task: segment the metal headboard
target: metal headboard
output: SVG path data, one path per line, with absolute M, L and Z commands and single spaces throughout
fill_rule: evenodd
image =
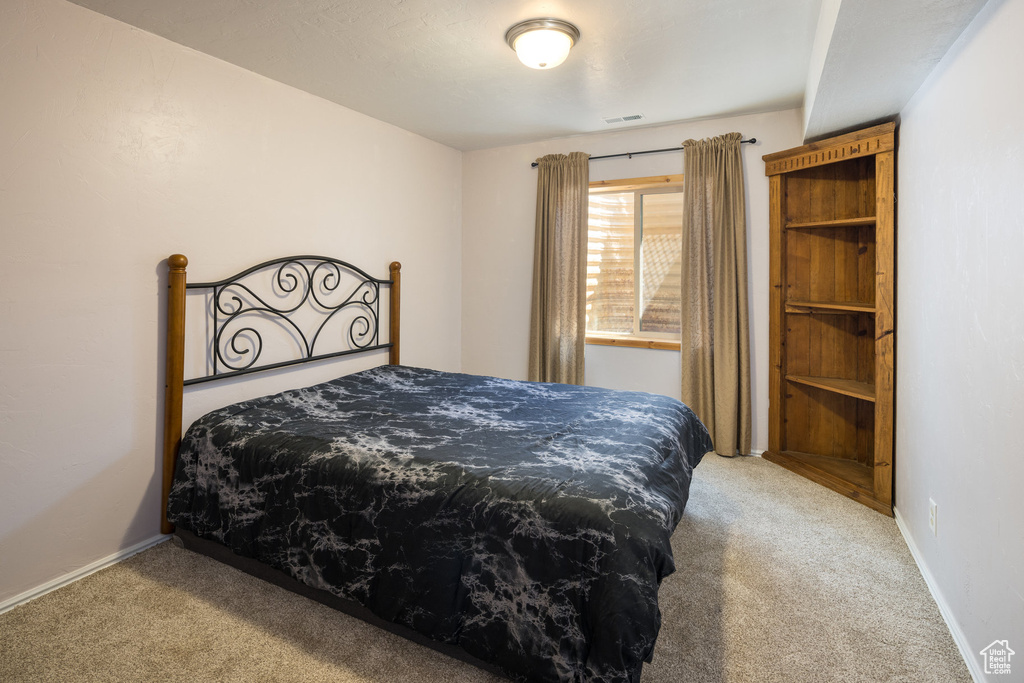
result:
M 184 386 L 317 360 L 393 347 L 392 342 L 380 343 L 380 290 L 382 285 L 392 286 L 395 281 L 375 278 L 353 265 L 335 258 L 306 255 L 269 260 L 221 281 L 206 283 L 186 283 L 186 291 L 208 290 L 211 300 L 206 310 L 208 337 L 206 341 L 208 374 L 184 380 Z M 264 345 L 260 327 L 267 324 L 275 324 L 285 329 L 298 342 L 296 358 L 270 363 L 259 363 Z M 349 349 L 318 353 L 317 346 L 324 331 L 337 315 L 348 311 L 355 311 L 354 317 L 340 330 L 348 339 Z M 344 273 L 355 277 L 348 292 L 340 291 Z M 311 311 L 314 320 L 303 325 L 294 314 Z M 277 295 L 276 300 L 267 294 L 271 291 Z
M 389 363 L 399 365 L 401 263 L 390 263 L 390 279 L 377 279 L 347 262 L 328 257 L 296 256 L 266 261 L 218 282 L 186 283 L 187 258 L 179 253 L 169 257 L 163 477 L 163 493 L 161 501 L 161 532 L 170 534 L 174 527 L 166 520 L 166 506 L 181 438 L 183 386 L 347 355 L 389 349 Z M 206 351 L 208 358 L 206 373 L 186 380 L 184 376 L 186 290 L 208 290 Z M 288 360 L 260 363 L 264 345 L 259 324 L 273 323 L 294 339 L 298 353 Z M 347 323 L 341 320 L 341 333 L 347 337 L 347 349 L 318 352 L 317 346 L 329 324 L 341 314 L 350 312 L 353 317 Z M 389 331 L 387 343 L 380 340 L 380 303 L 382 286 L 389 287 Z M 349 290 L 340 290 L 344 275 L 355 285 Z M 314 322 L 299 321 L 303 312 Z

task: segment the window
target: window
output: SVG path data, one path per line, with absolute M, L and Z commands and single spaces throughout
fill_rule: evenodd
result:
M 587 343 L 678 349 L 680 336 L 681 234 L 683 204 L 681 175 L 594 182 L 590 183 L 587 279 Z

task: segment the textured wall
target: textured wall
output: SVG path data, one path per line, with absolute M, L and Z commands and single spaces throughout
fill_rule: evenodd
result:
M 697 139 L 734 131 L 758 138 L 759 145 L 742 145 L 746 178 L 753 407 L 753 449 L 760 451 L 767 447 L 768 317 L 768 184 L 761 156 L 801 144 L 801 118 L 799 110 L 786 111 L 582 136 L 464 153 L 463 173 L 463 366 L 465 371 L 514 378 L 526 377 L 537 176 L 530 163 L 544 154 L 583 151 L 596 155 L 678 146 L 689 137 Z M 613 388 L 650 391 L 680 397 L 680 370 L 677 352 L 595 346 L 586 346 L 587 384 Z M 593 161 L 590 168 L 591 180 L 598 180 L 682 173 L 682 153 L 671 153 Z
M 1019 35 L 1024 22 L 1024 0 L 993 1 L 984 9 L 902 113 L 899 156 L 896 477 L 898 511 L 951 615 L 972 662 L 980 672 L 980 650 L 996 639 L 1007 639 L 1016 653 L 1024 653 L 1024 467 L 1021 433 L 1024 416 L 1024 215 L 1020 189 L 1024 186 L 1024 85 L 1024 48 Z M 928 526 L 928 498 L 938 503 L 937 536 Z M 1014 680 L 1024 680 L 1024 654 L 1013 657 Z
M 441 369 L 459 369 L 461 153 L 60 0 L 5 0 L 0 6 L 0 324 L 0 602 L 155 535 L 158 529 L 158 450 L 162 387 L 162 308 L 166 255 L 180 251 L 191 258 L 191 280 L 216 279 L 260 260 L 298 252 L 340 256 L 383 276 L 391 259 L 404 262 L 404 361 Z M 229 385 L 214 402 L 240 396 L 249 389 Z M 189 392 L 186 413 L 208 400 Z

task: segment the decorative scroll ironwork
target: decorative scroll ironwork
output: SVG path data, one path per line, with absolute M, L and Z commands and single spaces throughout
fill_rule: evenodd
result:
M 206 344 L 209 370 L 205 376 L 184 380 L 185 385 L 328 358 L 391 347 L 392 343 L 380 343 L 380 285 L 393 285 L 392 280 L 374 278 L 355 266 L 333 258 L 316 256 L 295 256 L 264 262 L 227 279 L 208 283 L 187 283 L 186 290 L 210 290 L 207 312 L 210 331 Z M 264 334 L 275 327 L 279 337 L 282 333 L 296 345 L 294 357 L 279 362 L 259 363 L 264 351 Z M 347 348 L 319 353 L 316 345 L 325 338 L 325 331 L 333 320 L 340 328 Z M 355 286 L 343 290 L 342 285 L 347 278 Z

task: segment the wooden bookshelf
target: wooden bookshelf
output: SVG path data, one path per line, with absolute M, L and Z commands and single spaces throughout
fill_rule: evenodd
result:
M 892 515 L 893 411 L 895 240 L 894 186 L 895 168 L 895 125 L 890 123 L 763 157 L 770 184 L 770 307 L 769 448 L 764 457 L 883 513 Z

